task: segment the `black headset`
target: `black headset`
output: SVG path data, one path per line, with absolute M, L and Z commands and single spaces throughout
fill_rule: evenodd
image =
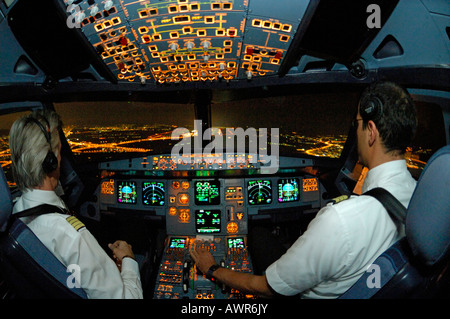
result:
M 58 165 L 58 161 L 56 156 L 52 150 L 51 141 L 50 125 L 47 119 L 44 116 L 43 119 L 46 124 L 48 129 L 45 129 L 41 122 L 33 117 L 29 117 L 28 119 L 27 117 L 27 123 L 31 123 L 32 122 L 39 126 L 45 137 L 47 141 L 50 146 L 50 148 L 42 164 L 43 171 L 47 174 L 49 174 L 57 169 Z
M 376 96 L 371 94 L 367 98 L 362 101 L 360 108 L 360 114 L 365 123 L 366 122 L 370 120 L 375 121 L 376 121 L 381 118 L 381 117 L 383 113 L 383 102 Z

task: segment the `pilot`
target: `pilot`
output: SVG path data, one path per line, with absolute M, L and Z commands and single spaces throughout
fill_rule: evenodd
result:
M 285 253 L 268 267 L 263 275 L 255 275 L 236 272 L 218 266 L 210 253 L 199 248 L 191 248 L 191 255 L 200 271 L 240 291 L 268 297 L 280 295 L 285 296 L 299 295 L 303 298 L 337 298 L 348 290 L 363 274 L 377 257 L 404 235 L 403 225 L 397 225 L 378 201 L 370 196 L 352 196 L 344 201 L 323 207 L 309 224 L 307 229 Z M 415 132 L 417 124 L 415 107 L 409 94 L 402 87 L 390 82 L 378 82 L 365 89 L 361 96 L 356 117 L 352 123 L 357 129 L 357 144 L 359 161 L 369 169 L 363 185 L 363 193 L 378 186 L 386 189 L 407 207 L 417 182 L 410 175 L 403 155 Z
M 116 262 L 107 255 L 90 232 L 86 228 L 76 217 L 69 215 L 65 204 L 56 193 L 60 175 L 61 143 L 58 132 L 61 126 L 60 116 L 52 111 L 36 111 L 15 121 L 10 129 L 10 146 L 14 180 L 22 191 L 22 195 L 14 205 L 13 214 L 43 204 L 55 205 L 55 212 L 36 216 L 23 217 L 22 219 L 40 240 L 65 266 L 76 265 L 79 270 L 79 276 L 73 276 L 80 279 L 79 285 L 86 293 L 89 298 L 143 298 L 139 269 L 130 245 L 124 241 L 118 241 L 108 245 L 112 252 Z

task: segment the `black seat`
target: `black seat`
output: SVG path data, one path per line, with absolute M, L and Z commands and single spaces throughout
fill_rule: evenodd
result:
M 443 291 L 448 288 L 449 264 L 450 225 L 450 145 L 447 145 L 436 152 L 429 160 L 420 177 L 407 209 L 405 226 L 406 236 L 393 245 L 375 260 L 367 272 L 345 293 L 339 298 L 344 299 L 391 298 L 427 298 L 440 297 Z
M 84 290 L 73 285 L 73 281 L 69 278 L 72 274 L 42 243 L 35 235 L 20 219 L 16 219 L 12 217 L 12 207 L 13 207 L 11 195 L 4 172 L 0 168 L 0 271 L 3 277 L 16 296 L 20 298 L 56 298 L 73 299 L 88 298 Z

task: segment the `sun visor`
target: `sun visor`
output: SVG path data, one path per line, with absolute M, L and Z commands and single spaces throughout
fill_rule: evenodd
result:
M 17 2 L 11 9 L 8 14 L 8 23 L 17 40 L 25 51 L 37 66 L 44 71 L 45 74 L 57 80 L 70 76 L 75 76 L 92 65 L 96 68 L 97 72 L 107 79 L 112 80 L 116 80 L 109 73 L 106 67 L 96 54 L 92 46 L 88 45 L 78 28 L 68 28 L 65 13 L 65 7 L 60 5 L 59 1 L 45 1 L 23 0 Z
M 296 33 L 294 40 L 280 69 L 280 76 L 286 74 L 293 66 L 297 65 L 301 56 L 308 55 L 340 63 L 347 66 L 358 60 L 360 56 L 382 28 L 397 5 L 398 0 L 384 0 L 380 1 L 366 0 L 355 1 L 351 0 L 311 0 Z

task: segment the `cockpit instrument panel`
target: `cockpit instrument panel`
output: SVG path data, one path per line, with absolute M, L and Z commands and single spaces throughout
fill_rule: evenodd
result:
M 196 181 L 194 186 L 195 200 L 195 205 L 220 205 L 220 181 Z
M 153 206 L 164 206 L 165 202 L 165 192 L 164 183 L 160 182 L 152 181 L 150 182 L 143 182 L 142 185 L 142 201 L 144 205 Z
M 285 202 L 298 201 L 299 199 L 300 192 L 299 191 L 299 179 L 297 178 L 290 178 L 286 179 L 279 179 L 277 185 L 278 183 L 278 202 L 283 203 L 281 202 Z
M 136 204 L 137 195 L 136 190 L 136 182 L 132 181 L 118 181 L 117 184 L 117 199 L 118 203 L 127 204 Z
M 261 205 L 270 204 L 272 201 L 272 182 L 269 180 L 252 180 L 248 182 L 248 186 L 247 190 L 248 194 L 248 205 Z
M 212 234 L 221 232 L 221 210 L 196 210 L 195 215 L 195 226 L 197 234 Z

